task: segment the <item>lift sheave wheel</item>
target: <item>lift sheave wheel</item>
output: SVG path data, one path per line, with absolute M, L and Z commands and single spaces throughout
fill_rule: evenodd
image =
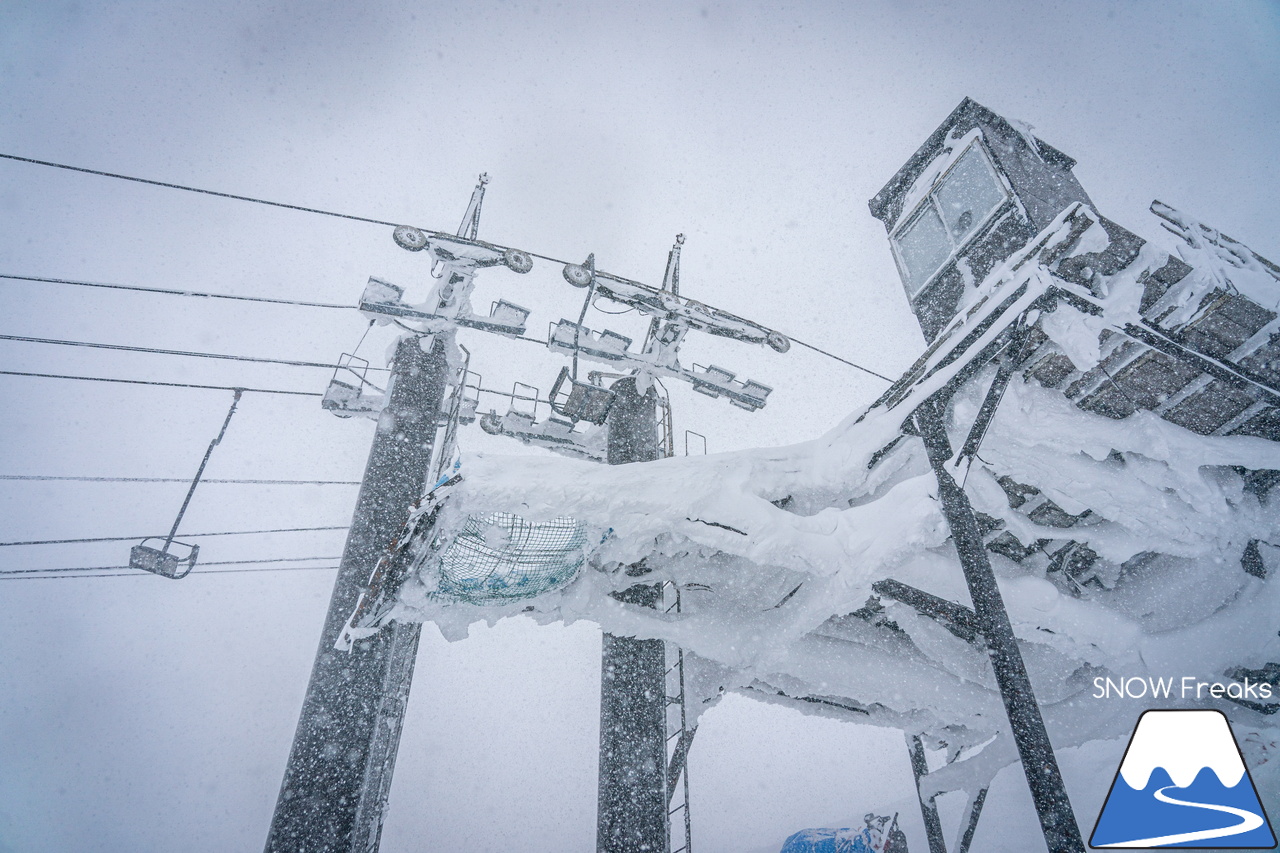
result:
M 421 230 L 415 227 L 402 225 L 395 228 L 393 238 L 399 246 L 409 251 L 421 251 L 429 244 L 426 234 Z

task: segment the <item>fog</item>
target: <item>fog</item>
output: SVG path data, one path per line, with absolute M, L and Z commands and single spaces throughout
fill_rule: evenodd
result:
M 648 4 L 633 9 L 581 3 L 347 4 L 3 2 L 0 15 L 0 153 L 443 230 L 455 229 L 479 172 L 490 174 L 480 238 L 568 260 L 594 252 L 601 268 L 657 284 L 675 233 L 685 232 L 681 293 L 765 324 L 891 377 L 923 349 L 884 235 L 865 205 L 965 95 L 1032 126 L 1039 137 L 1078 160 L 1075 173 L 1103 214 L 1147 238 L 1162 239 L 1147 205 L 1158 197 L 1274 258 L 1277 247 L 1275 139 L 1280 138 L 1280 8 L 1274 3 L 1085 2 Z M 202 539 L 202 561 L 319 558 L 245 567 L 301 570 L 195 574 L 178 583 L 136 572 L 0 577 L 0 851 L 256 850 L 264 843 L 334 574 L 344 535 L 338 530 Z M 381 849 L 586 850 L 594 845 L 600 630 L 589 624 L 542 628 L 517 618 L 450 644 L 426 626 Z M 0 273 L 354 305 L 368 275 L 421 287 L 423 259 L 398 249 L 387 228 L 0 159 Z M 913 847 L 924 843 L 901 733 L 840 724 L 732 697 L 706 715 L 690 755 L 694 843 L 699 852 L 777 850 L 789 832 L 900 809 Z M 230 405 L 232 392 L 2 375 L 1 475 L 189 478 Z M 230 302 L 0 279 L 1 334 L 330 363 L 357 343 L 367 324 L 353 311 Z M 775 388 L 765 409 L 751 414 L 672 386 L 676 430 L 705 434 L 710 453 L 812 438 L 879 394 L 883 381 L 798 346 L 788 354 L 690 335 L 686 360 L 720 364 Z M 359 480 L 374 424 L 331 417 L 313 397 L 247 393 L 205 475 L 214 479 Z M 186 484 L 0 480 L 0 541 L 163 535 L 184 496 Z M 1 370 L 321 392 L 327 371 L 0 340 Z M 355 498 L 352 486 L 204 484 L 181 526 L 189 533 L 346 525 Z M 544 262 L 527 276 L 480 275 L 475 305 L 502 297 L 533 309 L 531 333 L 578 310 L 581 298 Z M 515 380 L 547 389 L 564 360 L 531 346 L 461 332 L 487 387 L 508 391 Z M 123 566 L 131 541 L 0 548 L 0 570 Z M 979 830 L 1033 850 L 1041 843 L 1024 785 L 992 790 L 1009 824 Z M 532 453 L 471 428 L 460 437 L 462 452 Z M 359 353 L 380 365 L 395 330 L 375 328 Z M 634 318 L 592 317 L 593 323 L 626 332 Z M 1102 789 L 1081 799 L 1096 810 Z

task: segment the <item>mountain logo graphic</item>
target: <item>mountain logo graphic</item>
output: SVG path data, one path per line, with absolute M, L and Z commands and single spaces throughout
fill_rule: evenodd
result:
M 1098 848 L 1169 848 L 1270 849 L 1277 843 L 1225 714 L 1215 710 L 1150 710 L 1141 714 L 1091 836 L 1090 846 Z

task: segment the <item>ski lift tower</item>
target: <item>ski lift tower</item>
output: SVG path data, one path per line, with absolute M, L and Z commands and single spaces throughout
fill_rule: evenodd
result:
M 370 277 L 358 308 L 375 322 L 394 323 L 412 334 L 401 339 L 387 389 L 379 389 L 367 378 L 368 362 L 344 352 L 321 403 L 340 418 L 361 415 L 380 422 L 269 836 L 266 850 L 377 851 L 418 640 L 418 625 L 383 624 L 403 576 L 405 542 L 428 532 L 435 489 L 458 481 L 443 472 L 452 455 L 458 425 L 476 419 L 479 383 L 468 370 L 469 356 L 454 358 L 453 332 L 460 326 L 523 339 L 529 310 L 500 299 L 485 317 L 472 313 L 470 300 L 477 271 L 495 265 L 525 274 L 534 266 L 531 254 L 478 240 L 477 232 L 487 176 L 482 175 L 456 235 L 399 225 L 392 236 L 401 249 L 428 254 L 436 283 L 423 304 L 407 303 L 403 287 Z M 572 357 L 572 368 L 562 370 L 549 395 L 553 415 L 540 425 L 536 420 L 537 392 L 531 387 L 534 412 L 489 413 L 480 422 L 485 431 L 612 464 L 655 460 L 659 455 L 656 380 L 682 378 L 700 392 L 753 412 L 763 407 L 772 388 L 716 366 L 682 366 L 677 351 L 690 329 L 787 351 L 791 343 L 782 333 L 679 295 L 680 236 L 670 254 L 661 289 L 597 270 L 593 258 L 563 266 L 565 280 L 587 291 L 577 323 L 562 319 L 549 330 L 547 348 Z M 602 696 L 601 789 L 598 846 L 609 853 L 670 849 L 669 808 L 693 735 L 685 726 L 682 680 L 678 736 L 669 736 L 666 651 L 663 642 L 606 636 Z M 640 352 L 630 350 L 631 339 L 608 330 L 597 333 L 581 325 L 594 297 L 624 304 L 652 318 Z M 619 600 L 656 607 L 663 585 L 643 582 L 618 593 Z M 579 357 L 609 364 L 624 375 L 607 388 L 599 371 L 579 380 Z M 588 433 L 607 423 L 607 440 L 593 442 Z M 690 847 L 685 775 L 685 847 Z M 639 577 L 651 570 L 639 565 L 629 576 Z
M 362 297 L 359 310 L 376 321 L 397 323 L 409 333 L 398 342 L 387 389 L 374 388 L 354 355 L 344 355 L 321 404 L 338 416 L 366 415 L 379 421 L 266 844 L 267 852 L 373 853 L 378 846 L 422 626 L 396 622 L 341 649 L 335 648 L 384 551 L 410 515 L 410 508 L 448 461 L 452 437 L 466 393 L 466 366 L 453 365 L 453 332 L 459 325 L 514 336 L 522 336 L 528 311 L 505 301 L 494 303 L 488 318 L 472 314 L 469 299 L 477 270 L 498 265 L 523 274 L 533 267 L 529 254 L 476 239 L 487 176 L 481 175 L 457 234 L 430 233 L 407 225 L 396 228 L 392 237 L 403 249 L 428 252 L 435 284 L 424 305 L 408 305 L 399 286 L 371 277 Z
M 562 368 L 548 397 L 552 414 L 538 423 L 535 411 L 518 409 L 514 390 L 511 410 L 503 417 L 492 411 L 480 420 L 484 430 L 565 454 L 615 464 L 652 461 L 663 456 L 657 411 L 656 379 L 673 378 L 689 382 L 694 390 L 752 412 L 763 407 L 772 388 L 714 365 L 683 367 L 678 350 L 690 329 L 788 351 L 791 342 L 779 332 L 680 296 L 680 256 L 685 237 L 679 234 L 670 252 L 660 289 L 597 270 L 593 254 L 582 264 L 567 264 L 562 273 L 567 282 L 586 291 L 577 323 L 563 318 L 549 329 L 547 348 L 571 358 L 573 366 Z M 635 851 L 689 851 L 691 844 L 687 757 L 695 730 L 686 724 L 683 651 L 668 649 L 664 641 L 603 634 L 597 848 L 600 853 L 631 853 Z M 631 351 L 632 340 L 611 330 L 593 331 L 582 324 L 593 298 L 603 298 L 650 315 L 650 325 L 639 351 Z M 626 572 L 638 582 L 614 595 L 619 601 L 640 607 L 679 609 L 679 592 L 670 585 L 639 580 L 653 568 L 638 564 Z M 611 366 L 624 375 L 607 387 L 602 372 L 592 372 L 584 382 L 579 377 L 579 358 Z M 684 823 L 682 836 L 672 835 L 670 818 L 679 813 Z M 672 592 L 669 606 L 663 597 Z

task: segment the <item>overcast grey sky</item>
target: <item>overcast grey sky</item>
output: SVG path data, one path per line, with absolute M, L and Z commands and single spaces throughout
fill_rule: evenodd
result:
M 578 3 L 0 3 L 0 152 L 448 230 L 457 226 L 478 171 L 492 175 L 479 234 L 495 242 L 577 260 L 594 251 L 602 268 L 656 283 L 674 234 L 684 231 L 683 292 L 895 376 L 923 347 L 869 199 L 966 94 L 1005 116 L 1031 122 L 1040 137 L 1080 161 L 1076 173 L 1102 213 L 1148 238 L 1161 238 L 1145 208 L 1157 196 L 1273 257 L 1279 254 L 1275 151 L 1280 132 L 1280 6 L 1276 2 L 645 4 L 634 9 Z M 326 572 L 0 581 L 0 851 L 256 850 L 264 840 L 333 576 Z M 515 620 L 451 645 L 426 631 L 382 849 L 590 849 L 594 835 L 599 639 L 592 625 L 540 629 Z M 0 160 L 0 272 L 354 304 L 369 274 L 421 286 L 423 262 L 394 246 L 386 229 Z M 909 770 L 900 737 L 731 699 L 707 715 L 690 759 L 699 853 L 777 848 L 789 832 L 910 805 Z M 230 393 L 3 377 L 2 474 L 189 477 L 230 403 Z M 356 313 L 205 301 L 3 281 L 0 333 L 325 361 L 354 346 L 365 326 Z M 718 363 L 777 388 L 765 410 L 751 415 L 673 387 L 676 427 L 705 433 L 712 451 L 809 439 L 877 396 L 882 382 L 798 348 L 788 354 L 690 337 L 687 360 Z M 312 399 L 247 395 L 206 476 L 358 480 L 373 425 L 330 417 Z M 0 541 L 164 532 L 183 494 L 183 485 L 0 482 Z M 325 372 L 0 342 L 2 369 L 322 390 Z M 207 485 L 198 492 L 184 531 L 346 524 L 352 488 Z M 482 275 L 475 304 L 502 297 L 534 309 L 533 331 L 578 309 L 557 268 L 543 263 L 528 276 Z M 549 385 L 561 361 L 529 347 L 463 334 L 487 386 Z M 342 534 L 208 539 L 207 561 L 338 555 Z M 127 543 L 0 549 L 0 569 L 120 565 Z M 1020 851 L 1038 837 L 1023 787 L 992 790 L 1018 819 L 1002 830 L 984 823 L 978 843 Z M 462 449 L 523 452 L 471 429 Z M 377 363 L 392 336 L 377 330 L 360 351 Z M 631 317 L 590 321 L 628 332 Z

